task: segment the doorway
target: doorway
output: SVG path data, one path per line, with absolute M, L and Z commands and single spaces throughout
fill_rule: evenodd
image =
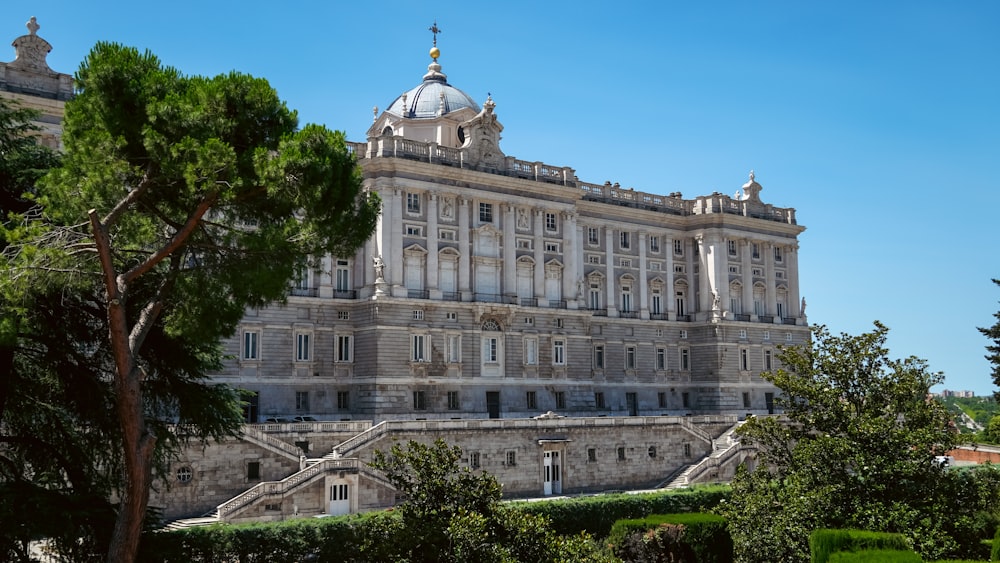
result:
M 638 416 L 638 411 L 637 394 L 633 392 L 627 392 L 626 395 L 626 400 L 628 412 L 629 416 Z
M 486 391 L 486 402 L 488 417 L 492 419 L 496 418 L 500 418 L 500 393 L 495 391 Z
M 560 451 L 544 451 L 543 466 L 543 494 L 546 496 L 562 494 L 561 465 Z

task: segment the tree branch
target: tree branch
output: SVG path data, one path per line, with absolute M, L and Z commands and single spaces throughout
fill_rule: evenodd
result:
M 165 305 L 165 299 L 171 290 L 180 272 L 181 254 L 172 254 L 171 259 L 170 271 L 158 290 L 156 296 L 143 309 L 133 327 L 129 339 L 129 345 L 133 355 L 137 355 L 138 351 Z

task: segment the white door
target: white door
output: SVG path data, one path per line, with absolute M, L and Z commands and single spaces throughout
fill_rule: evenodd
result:
M 546 496 L 562 493 L 560 452 L 556 451 L 545 451 L 543 462 L 544 473 L 543 482 L 543 494 Z
M 337 516 L 350 514 L 350 499 L 349 492 L 350 488 L 348 482 L 336 482 L 330 486 L 328 514 Z

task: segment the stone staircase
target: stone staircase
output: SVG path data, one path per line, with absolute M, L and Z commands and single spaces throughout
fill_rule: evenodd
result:
M 709 471 L 724 465 L 744 449 L 736 437 L 735 432 L 745 421 L 739 421 L 720 436 L 713 440 L 709 439 L 713 446 L 713 450 L 707 455 L 696 463 L 684 467 L 668 476 L 667 480 L 660 484 L 657 488 L 675 489 L 689 486 L 697 482 L 699 478 Z

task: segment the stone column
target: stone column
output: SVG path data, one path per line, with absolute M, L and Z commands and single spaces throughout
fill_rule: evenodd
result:
M 403 286 L 403 261 L 402 234 L 403 230 L 402 217 L 402 190 L 398 188 L 393 188 L 391 194 L 392 222 L 389 226 L 391 234 L 391 245 L 388 259 L 384 256 L 389 276 L 389 282 L 393 288 L 394 296 L 398 290 L 402 288 L 402 296 L 407 295 Z
M 428 294 L 431 299 L 441 299 L 441 293 L 439 289 L 438 238 L 438 194 L 428 193 L 426 232 L 427 247 L 426 268 L 427 268 L 426 275 Z
M 543 237 L 544 227 L 544 210 L 537 208 L 533 210 L 534 215 L 533 234 L 534 258 L 535 262 L 534 271 L 534 295 L 540 307 L 545 299 L 545 270 L 544 241 Z
M 754 282 L 753 277 L 752 254 L 752 241 L 748 239 L 741 240 L 741 279 L 743 283 L 742 302 L 743 300 L 743 309 L 753 315 L 753 290 Z
M 515 299 L 517 294 L 516 281 L 516 237 L 515 232 L 516 210 L 514 205 L 505 203 L 503 206 L 502 243 L 503 247 L 502 282 L 501 294 L 508 296 Z
M 576 301 L 578 289 L 577 283 L 580 277 L 577 259 L 577 249 L 579 245 L 577 237 L 576 215 L 571 212 L 564 212 L 562 216 L 562 222 L 563 246 L 562 250 L 563 262 L 562 296 L 568 308 L 577 308 Z
M 675 321 L 677 312 L 675 304 L 676 294 L 676 290 L 674 286 L 674 264 L 673 260 L 674 256 L 673 242 L 672 238 L 665 237 L 665 245 L 664 249 L 665 255 L 665 287 L 666 298 L 665 309 L 668 320 Z
M 776 281 L 775 277 L 774 258 L 774 252 L 775 244 L 768 242 L 763 245 L 765 268 L 765 277 L 766 293 L 765 291 L 766 309 L 765 314 L 769 315 L 776 315 Z M 773 321 L 780 324 L 781 320 L 775 316 Z
M 800 307 L 800 298 L 798 268 L 798 244 L 794 243 L 786 247 L 786 276 L 788 287 L 788 298 L 790 302 L 787 304 L 790 318 L 799 318 L 802 314 Z
M 694 249 L 697 243 L 693 238 L 688 238 L 683 241 L 686 264 L 686 270 L 685 277 L 687 284 L 686 304 L 688 308 L 686 312 L 693 320 L 697 307 L 697 303 L 696 296 L 698 292 L 698 288 L 695 284 L 695 277 L 694 268 L 695 262 Z
M 611 227 L 605 228 L 606 234 L 606 306 L 609 317 L 618 317 L 615 293 L 617 282 L 615 274 L 614 242 L 615 232 Z
M 639 258 L 639 296 L 638 294 L 639 306 L 638 310 L 640 318 L 645 319 L 649 319 L 648 293 L 647 267 L 646 260 L 647 247 L 649 235 L 646 231 L 639 231 L 637 238 Z
M 711 303 L 712 299 L 710 279 L 711 261 L 711 255 L 709 251 L 709 245 L 704 235 L 700 234 L 695 236 L 695 243 L 698 249 L 698 312 L 703 314 L 699 318 L 708 319 L 707 315 L 711 310 Z
M 470 226 L 469 207 L 469 200 L 464 197 L 458 197 L 458 208 L 459 240 L 458 249 L 459 253 L 458 274 L 458 288 L 461 293 L 463 301 L 472 301 L 473 297 L 470 284 L 471 268 Z
M 330 254 L 326 254 L 321 258 L 320 267 L 320 272 L 318 288 L 318 296 L 322 298 L 332 298 L 334 287 L 333 282 L 335 274 L 335 260 Z
M 394 223 L 392 197 L 393 187 L 378 191 L 381 201 L 381 212 L 378 218 L 375 232 L 373 253 L 368 258 L 369 263 L 365 269 L 370 276 L 365 277 L 373 285 L 376 278 L 374 273 L 373 262 L 375 257 L 380 256 L 386 264 L 386 269 L 394 269 L 398 266 L 389 263 L 392 243 L 392 229 Z

